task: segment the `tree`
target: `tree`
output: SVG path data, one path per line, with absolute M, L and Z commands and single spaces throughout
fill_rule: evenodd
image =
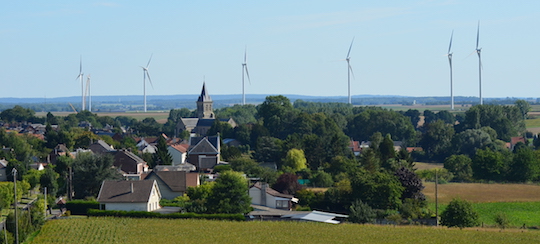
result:
M 87 153 L 79 153 L 73 163 L 73 185 L 75 192 L 75 198 L 82 199 L 88 196 L 96 197 L 103 181 L 106 180 L 119 179 L 121 176 L 116 169 L 113 168 L 113 159 L 109 154 L 99 155 L 94 155 Z
M 476 154 L 476 150 L 480 149 L 484 149 L 488 146 L 492 144 L 493 142 L 490 135 L 485 131 L 489 130 L 485 127 L 482 127 L 486 129 L 469 129 L 459 133 L 455 135 L 452 141 L 455 153 L 469 155 L 467 156 L 472 157 Z
M 511 137 L 522 134 L 525 130 L 525 126 L 523 114 L 517 106 L 504 106 L 488 104 L 489 105 L 475 105 L 465 112 L 465 120 L 456 127 L 459 132 L 469 129 L 478 129 L 485 126 L 489 126 L 495 130 L 499 139 L 505 141 L 509 141 Z
M 519 99 L 514 102 L 515 105 L 519 110 L 524 120 L 527 119 L 528 113 L 531 109 L 531 108 L 530 104 L 527 101 Z
M 445 226 L 452 227 L 459 227 L 460 229 L 466 227 L 471 227 L 478 226 L 479 222 L 479 217 L 477 212 L 473 209 L 472 204 L 467 201 L 459 199 L 453 199 L 448 205 L 446 209 L 441 213 L 441 224 Z
M 529 147 L 525 146 L 516 150 L 512 158 L 514 158 L 510 164 L 508 175 L 506 178 L 511 181 L 518 182 L 524 182 L 536 180 L 540 177 L 540 161 L 539 157 L 540 155 L 539 151 L 535 151 Z
M 372 207 L 378 209 L 398 209 L 401 204 L 401 198 L 404 188 L 395 176 L 384 172 L 376 172 L 370 173 L 363 171 L 359 171 L 352 179 L 351 185 L 352 189 L 352 195 L 354 199 L 359 199 L 368 204 Z
M 368 109 L 353 117 L 349 121 L 347 129 L 347 135 L 357 140 L 368 140 L 370 136 L 377 132 L 384 134 L 391 134 L 395 140 L 407 140 L 411 138 L 415 135 L 415 131 L 410 119 L 407 117 L 397 112 L 393 111 L 378 109 Z
M 405 167 L 400 167 L 394 174 L 398 179 L 404 189 L 403 193 L 401 197 L 402 200 L 408 199 L 412 199 L 421 202 L 425 202 L 426 198 L 422 191 L 425 187 L 423 185 L 422 181 L 415 172 Z
M 207 208 L 210 213 L 244 214 L 250 211 L 251 200 L 248 194 L 248 185 L 247 180 L 241 173 L 232 171 L 225 171 L 217 178 L 209 196 L 208 197 Z
M 229 138 L 233 137 L 234 131 L 231 125 L 227 122 L 223 122 L 218 119 L 216 119 L 207 133 L 208 136 L 213 136 L 218 134 L 219 133 L 221 138 Z
M 287 173 L 283 173 L 283 174 L 279 176 L 276 182 L 272 186 L 272 188 L 282 193 L 294 195 L 297 191 L 301 189 L 302 187 L 298 182 L 298 178 L 295 174 Z
M 375 212 L 368 204 L 364 203 L 360 200 L 355 200 L 350 207 L 349 221 L 353 222 L 354 223 L 359 223 L 363 224 L 367 223 L 371 223 L 375 220 L 376 214 Z
M 307 161 L 303 150 L 294 148 L 288 151 L 284 161 L 283 164 L 283 170 L 289 172 L 294 173 L 301 170 L 305 168 L 307 168 L 306 163 Z
M 493 151 L 489 148 L 483 150 L 477 150 L 476 154 L 473 159 L 472 166 L 473 171 L 473 175 L 475 179 L 491 180 L 496 181 L 501 181 L 506 178 L 506 173 L 508 170 L 508 166 L 507 162 L 511 159 L 512 155 L 510 154 L 505 155 L 501 152 Z
M 379 150 L 381 159 L 381 161 L 385 162 L 390 159 L 396 157 L 396 154 L 393 141 L 390 134 L 387 134 L 382 141 L 379 146 Z
M 426 153 L 427 157 L 433 160 L 441 160 L 447 157 L 451 152 L 451 142 L 454 135 L 454 129 L 452 126 L 445 124 L 442 120 L 438 120 L 431 123 L 424 124 L 425 133 L 423 134 L 419 144 L 420 144 Z
M 405 112 L 404 111 L 404 115 L 410 118 L 412 125 L 416 128 L 418 127 L 418 123 L 420 120 L 420 112 L 418 110 L 414 109 L 410 109 Z
M 452 155 L 446 158 L 444 162 L 444 168 L 454 175 L 454 179 L 457 181 L 471 181 L 472 179 L 473 173 L 471 165 L 472 165 L 472 160 L 466 155 L 462 154 L 460 155 Z
M 328 187 L 332 186 L 334 182 L 331 175 L 322 170 L 317 170 L 310 179 L 310 183 L 312 186 L 319 187 Z
M 48 167 L 49 168 L 46 168 L 44 173 L 41 175 L 40 180 L 41 187 L 47 187 L 47 191 L 49 195 L 56 196 L 58 189 L 58 184 L 57 180 L 59 176 L 59 174 L 55 172 L 52 168 Z
M 172 165 L 172 157 L 169 153 L 167 144 L 165 139 L 163 135 L 160 135 L 158 139 L 157 146 L 156 145 L 157 150 L 155 154 L 155 158 L 154 162 L 158 164 L 159 165 Z

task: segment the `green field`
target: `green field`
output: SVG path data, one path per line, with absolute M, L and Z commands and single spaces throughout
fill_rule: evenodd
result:
M 507 230 L 500 232 L 495 229 L 479 229 L 475 228 L 460 230 L 456 228 L 407 226 L 385 226 L 346 224 L 337 225 L 307 222 L 279 222 L 267 221 L 239 222 L 196 220 L 144 219 L 114 218 L 90 218 L 86 219 L 68 219 L 48 221 L 37 236 L 30 243 L 219 243 L 363 243 L 540 243 L 540 234 L 536 231 Z

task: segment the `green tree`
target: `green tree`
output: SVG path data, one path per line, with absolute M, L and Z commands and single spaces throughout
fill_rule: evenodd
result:
M 516 150 L 512 158 L 514 158 L 510 164 L 508 175 L 506 178 L 511 181 L 518 182 L 524 182 L 536 180 L 540 177 L 540 151 L 535 151 L 529 147 L 525 146 Z
M 58 190 L 58 184 L 57 179 L 59 178 L 59 174 L 55 172 L 52 168 L 48 167 L 49 168 L 46 168 L 44 173 L 41 175 L 40 180 L 41 187 L 47 187 L 47 191 L 50 195 L 55 196 Z
M 456 127 L 459 132 L 469 129 L 478 129 L 485 126 L 488 126 L 492 128 L 496 131 L 498 138 L 504 141 L 509 141 L 511 137 L 521 135 L 525 130 L 525 125 L 523 115 L 517 106 L 504 106 L 488 104 L 489 105 L 475 105 L 465 112 L 465 120 Z
M 454 135 L 454 128 L 440 120 L 430 123 L 424 124 L 424 128 L 425 132 L 420 140 L 420 144 L 425 152 L 427 157 L 433 160 L 441 160 L 447 157 L 451 152 L 451 142 Z
M 154 162 L 158 164 L 159 165 L 172 165 L 172 156 L 170 155 L 168 151 L 168 147 L 165 139 L 163 135 L 160 135 L 158 139 L 157 146 L 156 145 L 157 150 L 154 156 L 155 156 Z
M 508 171 L 508 161 L 510 161 L 512 157 L 511 153 L 506 155 L 501 152 L 493 151 L 488 148 L 484 150 L 477 150 L 476 154 L 473 159 L 472 166 L 474 179 L 478 179 L 500 181 L 504 180 L 506 176 L 506 172 Z
M 119 179 L 121 176 L 116 169 L 113 168 L 113 159 L 109 154 L 99 155 L 94 155 L 87 153 L 79 153 L 73 163 L 73 171 L 74 175 L 73 180 L 73 185 L 75 192 L 75 198 L 82 199 L 88 196 L 96 197 L 103 181 L 106 180 Z
M 446 209 L 441 213 L 441 224 L 445 226 L 452 227 L 457 227 L 461 228 L 479 226 L 479 217 L 477 212 L 473 209 L 472 204 L 467 201 L 459 199 L 453 199 L 448 205 Z
M 307 161 L 303 150 L 294 148 L 288 151 L 283 163 L 283 167 L 284 171 L 294 173 L 301 170 L 305 168 L 307 168 L 306 163 Z
M 458 154 L 464 154 L 470 157 L 472 157 L 476 154 L 476 150 L 480 149 L 484 149 L 493 143 L 490 135 L 486 132 L 487 128 L 483 127 L 482 129 L 469 129 L 459 133 L 455 135 L 452 141 L 453 146 L 455 149 L 454 151 Z
M 349 121 L 347 129 L 347 135 L 357 140 L 368 140 L 371 135 L 376 132 L 379 132 L 383 134 L 391 134 L 395 140 L 407 140 L 411 138 L 415 135 L 415 131 L 410 119 L 410 118 L 394 111 L 376 109 L 368 109 L 355 116 Z
M 472 179 L 473 173 L 471 165 L 472 165 L 472 160 L 466 155 L 462 154 L 460 155 L 452 155 L 446 158 L 444 162 L 444 168 L 454 175 L 454 179 L 457 181 L 471 181 Z
M 527 119 L 528 113 L 531 109 L 531 108 L 530 104 L 527 101 L 519 99 L 515 101 L 514 104 L 519 110 L 524 120 Z
M 310 183 L 312 186 L 319 187 L 328 187 L 332 186 L 334 182 L 331 175 L 322 170 L 317 170 L 317 171 L 313 173 L 313 175 L 310 179 Z
M 401 204 L 401 198 L 404 188 L 395 176 L 384 172 L 376 172 L 370 173 L 363 171 L 359 171 L 352 179 L 351 183 L 352 189 L 352 195 L 354 199 L 359 199 L 377 209 L 398 209 Z
M 375 220 L 376 214 L 375 212 L 368 204 L 364 203 L 360 200 L 355 200 L 350 207 L 349 221 L 350 221 L 354 223 L 360 223 L 362 224 L 371 223 Z
M 244 214 L 250 211 L 251 200 L 248 194 L 248 185 L 247 180 L 241 173 L 232 171 L 225 171 L 217 178 L 213 187 L 211 193 L 208 197 L 207 208 L 210 213 L 235 213 Z

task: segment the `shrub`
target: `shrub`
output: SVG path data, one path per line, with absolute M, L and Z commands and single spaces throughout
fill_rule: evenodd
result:
M 508 217 L 505 213 L 501 212 L 498 212 L 494 219 L 498 227 L 501 227 L 499 228 L 504 229 L 508 227 L 510 223 L 510 221 Z
M 72 213 L 70 214 L 79 215 L 85 215 L 89 209 L 99 209 L 99 202 L 95 201 L 74 200 L 72 201 L 68 201 L 66 204 L 66 208 Z
M 473 208 L 471 203 L 467 201 L 459 199 L 453 199 L 448 205 L 446 209 L 442 212 L 441 217 L 441 224 L 450 227 L 458 227 L 460 228 L 477 226 L 479 225 L 478 221 L 479 217 L 477 212 Z
M 354 223 L 359 223 L 363 224 L 367 223 L 371 223 L 375 220 L 376 214 L 375 212 L 368 204 L 364 203 L 360 200 L 355 200 L 350 207 L 350 211 L 349 220 L 350 221 Z
M 134 211 L 105 210 L 89 209 L 87 213 L 88 216 L 101 217 L 105 216 L 120 217 L 145 218 L 156 218 L 179 219 L 196 219 L 219 220 L 245 221 L 245 217 L 241 214 L 205 214 L 187 213 L 183 213 L 161 214 L 156 212 Z

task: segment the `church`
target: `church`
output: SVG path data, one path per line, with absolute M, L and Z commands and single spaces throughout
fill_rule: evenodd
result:
M 213 102 L 205 87 L 205 83 L 203 83 L 202 91 L 197 101 L 197 118 L 181 118 L 176 125 L 176 129 L 175 134 L 180 135 L 184 131 L 189 131 L 191 136 L 206 136 L 207 132 L 212 126 L 216 119 L 215 115 L 213 111 Z M 237 125 L 236 123 L 231 117 L 226 119 L 219 119 L 220 121 L 229 123 L 234 129 Z

